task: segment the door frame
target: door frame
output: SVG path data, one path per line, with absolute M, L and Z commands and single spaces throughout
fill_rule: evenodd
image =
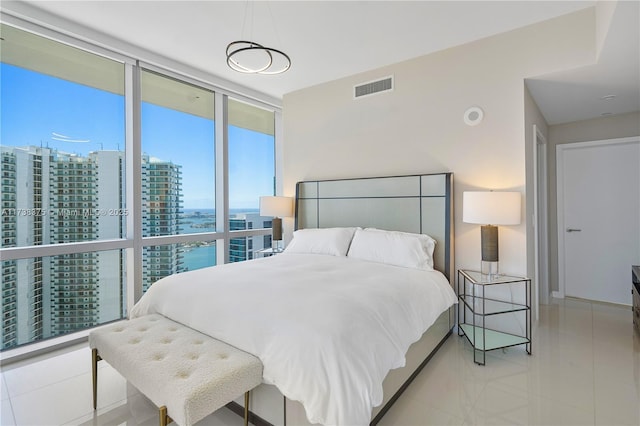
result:
M 574 149 L 579 149 L 588 147 L 592 147 L 623 144 L 640 142 L 640 136 L 601 140 L 560 144 L 556 145 L 556 169 L 557 177 L 556 181 L 557 199 L 557 229 L 558 251 L 558 291 L 553 291 L 553 297 L 561 298 L 565 298 L 565 286 L 566 282 L 565 277 L 565 258 L 564 254 L 565 244 L 564 202 L 564 170 L 563 165 L 565 152 Z
M 533 167 L 534 205 L 533 209 L 534 219 L 534 264 L 536 288 L 535 297 L 535 318 L 538 319 L 538 312 L 539 304 L 548 304 L 550 300 L 549 271 L 550 264 L 549 260 L 548 209 L 548 169 L 547 148 L 548 146 L 546 138 L 535 123 L 533 126 Z

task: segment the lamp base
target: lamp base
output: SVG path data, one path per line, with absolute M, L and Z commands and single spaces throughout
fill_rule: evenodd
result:
M 275 253 L 279 253 L 283 251 L 284 251 L 282 244 L 282 240 L 272 240 L 272 251 Z
M 485 225 L 481 227 L 481 248 L 482 254 L 481 271 L 482 275 L 495 276 L 499 275 L 498 266 L 498 230 L 497 226 L 489 225 Z
M 481 264 L 481 273 L 482 275 L 486 275 L 490 277 L 495 277 L 499 275 L 499 267 L 498 261 L 482 261 Z
M 278 253 L 283 250 L 280 244 L 282 237 L 282 219 L 277 217 L 273 217 L 272 222 L 272 248 L 273 252 Z
M 278 217 L 273 217 L 272 220 L 272 239 L 275 240 L 282 240 L 282 219 Z

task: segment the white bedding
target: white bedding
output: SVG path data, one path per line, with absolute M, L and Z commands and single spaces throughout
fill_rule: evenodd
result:
M 158 313 L 257 356 L 264 365 L 264 382 L 275 385 L 286 398 L 302 402 L 310 422 L 328 425 L 369 425 L 372 408 L 380 404 L 383 398 L 382 382 L 389 370 L 404 366 L 406 351 L 446 309 L 456 302 L 456 297 L 445 277 L 439 272 L 397 267 L 350 258 L 324 255 L 283 253 L 276 256 L 212 267 L 170 276 L 154 283 L 131 311 L 131 318 L 154 313 Z

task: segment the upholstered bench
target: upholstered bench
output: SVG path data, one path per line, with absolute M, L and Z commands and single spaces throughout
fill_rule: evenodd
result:
M 92 350 L 93 378 L 93 402 L 95 410 L 97 403 L 97 362 L 102 359 L 107 362 L 160 409 L 160 426 L 174 421 L 181 426 L 190 426 L 243 394 L 245 395 L 245 425 L 248 424 L 249 391 L 262 382 L 262 363 L 254 356 L 157 314 L 152 314 L 112 325 L 92 331 L 89 336 L 89 344 Z

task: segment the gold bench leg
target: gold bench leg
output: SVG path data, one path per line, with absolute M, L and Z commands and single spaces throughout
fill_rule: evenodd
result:
M 160 426 L 166 426 L 174 421 L 168 415 L 166 406 L 163 406 L 159 408 L 159 422 Z
M 97 365 L 99 360 L 101 359 L 96 348 L 92 349 L 92 370 L 93 392 L 93 405 L 94 411 L 97 407 Z
M 244 401 L 244 426 L 248 426 L 249 412 L 249 401 L 250 391 L 246 391 L 248 392 L 245 392 Z

